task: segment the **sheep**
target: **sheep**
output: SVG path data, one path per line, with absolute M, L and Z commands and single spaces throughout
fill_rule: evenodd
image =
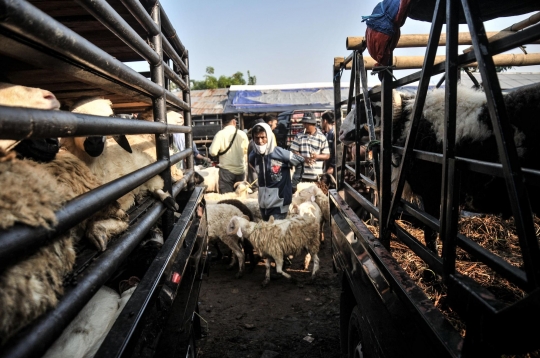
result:
M 124 287 L 120 294 L 115 290 L 106 286 L 101 287 L 64 330 L 61 335 L 46 352 L 43 358 L 65 357 L 78 358 L 89 358 L 94 357 L 97 351 L 129 299 L 133 293 L 139 280 L 138 278 L 132 276 L 131 281 L 130 288 Z
M 239 243 L 239 240 L 237 236 L 226 232 L 227 225 L 233 216 L 243 215 L 242 211 L 233 205 L 227 204 L 207 204 L 206 209 L 208 227 L 207 229 L 209 242 L 219 239 L 225 243 L 232 251 L 233 253 L 232 257 L 238 258 L 239 270 L 235 277 L 239 278 L 243 276 L 245 265 L 244 255 L 242 251 L 242 247 Z M 228 268 L 232 268 L 236 262 L 234 258 Z
M 203 168 L 200 166 L 195 166 L 195 172 L 200 176 L 196 182 L 197 185 L 203 184 L 207 186 L 206 193 L 219 193 L 219 184 L 218 186 L 219 178 L 219 167 L 213 167 Z
M 0 275 L 0 345 L 8 340 L 12 335 L 49 309 L 55 307 L 63 292 L 63 277 L 72 270 L 75 260 L 74 246 L 79 240 L 78 231 L 84 231 L 87 238 L 100 250 L 104 251 L 110 238 L 124 231 L 128 226 L 126 213 L 119 209 L 118 203 L 113 203 L 67 232 L 55 238 L 27 257 L 15 263 L 9 264 Z M 15 141 L 2 141 L 0 151 L 0 195 L 0 228 L 6 230 L 17 224 L 53 229 L 57 222 L 55 213 L 68 201 L 103 184 L 86 167 L 82 162 L 69 153 L 61 152 L 49 163 L 40 163 L 30 160 L 16 158 L 16 153 L 11 149 Z M 52 93 L 38 89 L 0 83 L 0 105 L 32 107 L 43 109 L 59 109 L 58 102 Z
M 232 217 L 228 223 L 226 232 L 230 235 L 236 234 L 241 238 L 248 239 L 261 256 L 266 257 L 266 271 L 265 278 L 262 283 L 263 288 L 267 286 L 270 280 L 270 269 L 271 267 L 270 258 L 273 258 L 276 264 L 276 272 L 289 279 L 292 277 L 282 270 L 284 256 L 292 255 L 295 256 L 299 254 L 304 247 L 310 255 L 306 257 L 304 269 L 308 268 L 310 257 L 313 257 L 313 263 L 312 280 L 319 267 L 319 259 L 318 255 L 320 242 L 318 235 L 319 225 L 312 216 L 304 215 L 275 221 L 272 215 L 269 221 L 256 223 L 248 221 L 246 217 L 238 216 Z
M 91 137 L 77 137 L 61 138 L 61 144 L 66 150 L 72 153 L 85 163 L 91 171 L 105 183 L 112 181 L 126 175 L 154 162 L 155 158 L 142 150 L 141 145 L 144 144 L 149 145 L 147 140 L 141 137 L 133 136 L 129 136 L 134 143 L 132 147 L 132 153 L 129 153 L 121 147 L 111 138 L 107 139 L 102 153 L 90 153 L 86 150 L 87 142 Z M 177 210 L 178 206 L 170 195 L 163 191 L 164 183 L 163 179 L 159 176 L 155 176 L 146 182 L 118 199 L 121 206 L 122 210 L 127 210 L 133 206 L 138 198 L 151 193 L 164 202 L 164 204 L 172 210 Z M 112 103 L 108 100 L 95 97 L 89 97 L 77 101 L 73 106 L 72 112 L 106 116 L 111 116 L 113 112 L 111 107 Z M 134 138 L 139 138 L 140 142 L 136 142 Z
M 485 93 L 459 85 L 457 91 L 456 126 L 456 140 L 455 155 L 481 161 L 499 163 L 498 150 L 491 122 Z M 535 119 L 540 109 L 540 83 L 520 88 L 503 95 L 504 102 L 509 121 L 514 130 L 514 140 L 522 168 L 540 169 L 540 127 Z M 508 216 L 512 213 L 508 195 L 499 195 L 507 192 L 504 179 L 485 174 L 464 171 L 461 176 L 460 195 L 458 202 L 466 210 Z M 416 159 L 409 170 L 406 184 L 410 186 L 410 194 L 404 190 L 403 197 L 410 201 L 421 198 L 426 212 L 435 217 L 440 217 L 440 205 L 441 175 L 426 175 L 426 173 L 440 173 L 441 165 Z M 417 139 L 413 148 L 424 151 L 442 153 L 442 145 L 444 122 L 444 89 L 435 89 L 427 93 L 425 104 L 418 126 Z M 410 128 L 414 101 L 414 94 L 400 93 L 404 103 L 400 116 L 393 117 L 393 145 L 403 146 Z M 535 186 L 528 186 L 527 190 L 533 212 L 538 213 L 540 209 L 540 190 Z M 425 230 L 426 245 L 434 250 L 435 246 L 436 234 Z M 392 185 L 395 189 L 398 170 L 394 168 Z M 400 158 L 396 154 L 392 162 L 399 162 Z
M 157 161 L 155 134 L 139 134 L 137 135 L 127 135 L 126 137 L 130 144 L 131 148 L 145 153 L 152 157 L 153 161 Z M 171 111 L 167 111 L 167 124 L 182 125 L 184 124 L 183 116 L 177 112 Z M 171 176 L 173 181 L 175 182 L 183 178 L 183 171 L 174 165 L 171 168 Z M 138 118 L 152 122 L 154 122 L 153 111 L 149 110 L 142 113 Z M 170 154 L 171 156 L 174 152 L 170 147 Z
M 220 193 L 206 193 L 204 196 L 207 201 L 217 201 L 227 199 L 246 199 L 248 194 L 248 190 L 250 185 L 247 181 L 241 181 L 243 182 L 238 182 L 234 184 L 235 191 L 230 193 L 218 194 Z
M 251 210 L 243 203 L 237 199 L 225 199 L 216 203 L 219 204 L 228 204 L 232 205 L 236 207 L 241 211 L 243 215 L 247 216 L 250 221 L 254 221 L 254 216 Z M 250 240 L 243 240 L 242 243 L 245 255 L 250 260 L 251 268 L 252 270 L 256 266 L 257 262 L 255 260 L 253 251 L 253 247 L 249 241 Z M 221 259 L 222 255 L 218 245 L 214 245 L 218 254 L 218 259 Z M 231 265 L 233 265 L 236 261 L 236 256 L 232 256 L 233 261 Z

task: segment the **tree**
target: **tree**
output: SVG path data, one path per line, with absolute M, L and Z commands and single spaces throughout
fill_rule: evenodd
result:
M 211 89 L 222 88 L 226 88 L 232 85 L 245 85 L 246 81 L 243 73 L 239 71 L 235 73 L 231 76 L 227 76 L 221 75 L 218 79 L 214 75 L 214 68 L 209 65 L 206 69 L 205 79 L 201 81 L 191 80 L 191 89 L 194 90 Z M 251 76 L 249 71 L 247 71 L 248 75 L 248 79 L 247 83 L 250 85 L 256 84 L 256 76 Z

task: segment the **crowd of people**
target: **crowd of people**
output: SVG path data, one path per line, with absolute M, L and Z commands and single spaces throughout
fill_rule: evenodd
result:
M 220 193 L 234 192 L 234 183 L 246 180 L 252 184 L 252 190 L 258 190 L 259 205 L 262 218 L 266 221 L 272 216 L 276 219 L 285 218 L 298 182 L 317 181 L 320 175 L 324 173 L 334 175 L 335 169 L 335 151 L 334 114 L 330 110 L 322 114 L 320 127 L 317 126 L 317 120 L 313 113 L 305 112 L 301 122 L 305 130 L 297 134 L 288 150 L 278 146 L 274 132 L 277 126 L 277 117 L 273 114 L 256 120 L 254 125 L 247 133 L 237 128 L 238 116 L 226 116 L 222 119 L 223 129 L 217 132 L 208 150 L 208 154 L 219 162 L 219 189 Z M 194 146 L 193 151 L 195 158 L 209 161 L 210 159 L 201 155 Z

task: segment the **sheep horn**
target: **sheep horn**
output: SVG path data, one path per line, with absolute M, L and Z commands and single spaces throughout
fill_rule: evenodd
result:
M 117 135 L 112 137 L 114 138 L 113 139 L 125 150 L 130 153 L 132 153 L 132 150 L 128 141 L 125 135 Z

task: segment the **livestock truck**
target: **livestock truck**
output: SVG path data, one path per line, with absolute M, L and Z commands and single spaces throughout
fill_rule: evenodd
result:
M 194 186 L 189 81 L 189 55 L 159 1 L 145 0 L 48 1 L 1 0 L 0 5 L 0 82 L 50 90 L 63 105 L 59 111 L 0 106 L 0 140 L 37 140 L 47 138 L 100 136 L 119 137 L 126 135 L 155 134 L 154 150 L 157 160 L 119 178 L 72 199 L 55 212 L 56 225 L 32 227 L 19 223 L 0 231 L 0 275 L 4 281 L 12 268 L 31 258 L 64 234 L 157 174 L 164 180 L 163 191 L 171 194 L 179 208 L 172 210 L 152 196 L 141 197 L 129 211 L 129 228 L 111 240 L 104 252 L 87 245 L 76 246 L 76 262 L 63 280 L 63 295 L 41 315 L 8 337 L 1 337 L 0 357 L 40 357 L 46 352 L 99 289 L 105 285 L 117 290 L 120 277 L 130 265 L 143 270 L 133 294 L 104 338 L 96 353 L 96 357 L 196 357 L 195 341 L 202 335 L 198 312 L 198 297 L 203 275 L 208 269 L 206 262 L 207 249 L 206 216 L 203 203 L 203 188 Z M 112 101 L 115 114 L 131 114 L 152 110 L 154 122 L 69 113 L 69 105 L 83 96 L 99 96 Z M 163 233 L 164 243 L 154 255 L 133 257 L 141 245 L 156 228 Z M 187 149 L 171 154 L 169 148 L 172 133 L 185 133 Z M 182 160 L 186 161 L 184 177 L 173 183 L 170 168 Z M 166 113 L 170 110 L 183 114 L 184 125 L 167 124 Z M 135 61 L 146 63 L 146 71 L 137 72 L 127 64 Z M 25 297 L 16 294 L 8 299 L 16 300 L 22 308 L 27 303 Z M 91 326 L 84 326 L 75 333 L 92 335 Z M 173 82 L 180 91 L 173 94 L 169 89 Z M 12 190 L 2 186 L 1 191 Z
M 382 86 L 368 89 L 365 60 L 366 42 L 355 39 L 350 56 L 334 60 L 334 80 L 337 136 L 343 124 L 339 109 L 346 104 L 354 125 L 352 145 L 337 144 L 338 188 L 329 192 L 331 216 L 331 244 L 334 267 L 341 277 L 340 330 L 342 354 L 348 357 L 464 357 L 536 356 L 540 347 L 540 293 L 539 282 L 540 254 L 532 207 L 536 206 L 540 174 L 538 168 L 521 167 L 514 140 L 514 128 L 509 125 L 509 113 L 502 95 L 493 55 L 540 39 L 540 24 L 530 23 L 504 38 L 489 41 L 482 22 L 496 17 L 520 14 L 540 9 L 540 3 L 532 1 L 442 1 L 420 0 L 411 2 L 409 17 L 431 22 L 422 70 L 399 79 L 392 77 L 393 66 L 374 68 L 381 73 Z M 468 185 L 459 178 L 475 178 L 470 173 L 487 178 L 489 183 L 502 182 L 502 190 L 492 197 L 498 205 L 505 197 L 515 225 L 517 263 L 507 261 L 504 255 L 480 245 L 472 235 L 459 230 L 458 221 L 463 213 L 460 192 Z M 498 162 L 474 160 L 456 153 L 456 102 L 459 70 L 475 62 L 481 74 L 486 109 L 490 114 L 494 149 Z M 432 75 L 444 73 L 444 136 L 441 152 L 418 150 L 426 139 L 421 132 L 422 111 Z M 417 81 L 418 85 L 410 112 L 411 129 L 398 147 L 392 133 L 392 91 Z M 403 194 L 407 180 L 419 177 L 440 183 L 434 198 L 439 214 L 435 215 L 419 202 L 415 204 L 405 200 Z M 512 301 L 479 279 L 481 275 L 500 278 L 519 292 Z M 350 89 L 346 100 L 341 100 L 341 72 L 351 68 Z M 470 43 L 463 43 L 458 33 L 458 23 L 468 23 Z M 446 45 L 446 61 L 435 63 L 436 48 Z M 473 51 L 458 55 L 458 44 L 472 44 Z M 382 115 L 377 115 L 371 103 L 382 101 Z M 429 163 L 431 171 L 414 171 L 421 163 Z M 504 239 L 493 234 L 487 238 L 493 243 Z M 439 41 L 444 22 L 446 25 L 446 39 Z M 413 235 L 415 227 L 423 230 L 425 236 Z M 460 264 L 465 256 L 472 258 L 467 266 Z M 523 122 L 537 121 L 537 116 L 532 115 Z M 412 223 L 412 227 L 403 225 L 404 221 Z M 351 152 L 357 156 L 347 157 Z

